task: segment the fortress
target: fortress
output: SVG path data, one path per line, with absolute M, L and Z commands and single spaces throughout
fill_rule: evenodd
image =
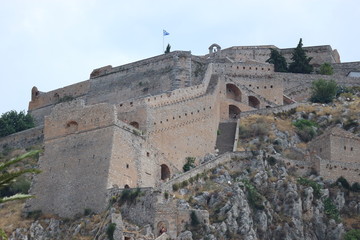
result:
M 32 90 L 29 111 L 36 121 L 38 127 L 25 131 L 19 135 L 15 134 L 0 140 L 0 146 L 30 145 L 38 141 L 44 141 L 45 151 L 39 162 L 42 173 L 36 176 L 31 191 L 38 197 L 28 201 L 27 207 L 29 211 L 38 209 L 69 218 L 86 207 L 98 212 L 104 209 L 108 200 L 108 188 L 159 187 L 173 177 L 183 172 L 182 168 L 188 157 L 195 157 L 198 162 L 210 153 L 233 151 L 232 146 L 218 146 L 217 142 L 219 125 L 224 124 L 236 125 L 237 119 L 245 112 L 268 111 L 291 108 L 295 104 L 309 98 L 311 83 L 319 78 L 334 79 L 340 84 L 346 86 L 360 86 L 360 62 L 341 63 L 339 54 L 329 46 L 304 47 L 307 55 L 313 58 L 311 63 L 315 68 L 326 62 L 331 63 L 334 69 L 334 75 L 279 73 L 274 71 L 273 65 L 266 62 L 270 55 L 270 48 L 276 48 L 289 62 L 293 49 L 279 49 L 274 46 L 231 47 L 223 50 L 218 44 L 212 44 L 207 55 L 195 56 L 186 51 L 176 51 L 118 67 L 106 66 L 93 70 L 88 80 L 48 92 L 40 92 L 36 86 Z M 324 152 L 329 148 L 313 145 L 321 152 L 320 157 L 332 162 Z M 358 138 L 350 138 L 349 148 L 359 148 Z M 351 156 L 349 162 L 359 165 L 359 160 Z M 319 169 L 329 171 L 329 166 L 319 164 Z M 356 171 L 352 180 L 359 180 L 359 175 Z M 348 158 L 336 161 L 348 162 Z M 331 178 L 331 173 L 324 176 Z M 234 132 L 233 143 L 236 137 Z

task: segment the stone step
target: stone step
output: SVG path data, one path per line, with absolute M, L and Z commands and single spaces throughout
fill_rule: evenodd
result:
M 236 122 L 224 122 L 219 124 L 218 133 L 216 144 L 216 148 L 219 150 L 219 154 L 221 154 L 227 152 L 232 152 L 233 150 L 234 141 L 235 137 L 236 129 Z

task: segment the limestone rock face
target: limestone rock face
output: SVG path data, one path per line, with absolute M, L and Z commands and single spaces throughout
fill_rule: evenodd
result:
M 177 236 L 176 240 L 193 240 L 191 231 L 186 231 L 181 233 L 180 233 L 178 237 Z
M 231 175 L 230 183 L 223 181 L 214 181 L 220 186 L 217 191 L 206 191 L 198 193 L 191 199 L 190 207 L 208 209 L 210 217 L 210 222 L 201 233 L 204 239 L 286 239 L 290 240 L 315 239 L 342 239 L 345 233 L 345 229 L 343 223 L 327 212 L 329 207 L 324 202 L 330 199 L 331 203 L 340 213 L 344 211 L 358 213 L 359 203 L 352 199 L 357 199 L 353 195 L 350 202 L 343 190 L 326 188 L 326 184 L 319 177 L 313 176 L 305 177 L 313 186 L 299 182 L 298 178 L 290 174 L 287 168 L 279 164 L 271 167 L 265 162 L 259 160 L 255 163 L 251 162 L 236 174 L 231 171 L 230 167 L 222 166 L 212 170 L 214 177 L 210 176 L 213 180 L 226 179 Z M 257 159 L 262 159 L 260 154 Z M 312 186 L 316 187 L 316 192 Z

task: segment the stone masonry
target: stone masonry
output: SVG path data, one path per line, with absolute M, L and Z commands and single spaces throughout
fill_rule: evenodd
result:
M 66 217 L 71 217 L 87 208 L 99 212 L 106 207 L 108 189 L 112 188 L 157 187 L 182 172 L 187 157 L 196 157 L 197 160 L 209 153 L 216 153 L 217 132 L 220 123 L 236 120 L 244 113 L 259 110 L 265 110 L 306 99 L 312 82 L 320 77 L 314 74 L 275 73 L 273 65 L 266 63 L 272 46 L 233 47 L 225 49 L 214 43 L 209 49 L 209 54 L 204 56 L 195 56 L 185 51 L 177 51 L 117 67 L 107 66 L 95 69 L 88 80 L 45 93 L 33 87 L 29 110 L 39 127 L 38 134 L 44 137 L 45 151 L 40 160 L 41 173 L 36 177 L 31 190 L 38 198 L 29 200 L 27 204 L 27 211 L 40 210 Z M 312 64 L 320 66 L 324 61 L 335 65 L 335 73 L 339 82 L 349 85 L 360 85 L 359 78 L 347 77 L 346 68 L 354 72 L 359 64 L 348 64 L 342 68 L 338 53 L 329 46 L 306 47 L 307 53 L 313 57 Z M 291 49 L 278 49 L 287 59 Z M 353 161 L 349 154 L 350 159 L 344 158 L 345 163 Z

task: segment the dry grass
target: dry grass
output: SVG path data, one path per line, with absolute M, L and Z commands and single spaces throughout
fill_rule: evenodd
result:
M 347 218 L 343 217 L 342 220 L 343 224 L 344 224 L 346 229 L 360 229 L 360 216 L 356 216 L 349 218 L 349 217 Z
M 304 112 L 308 113 L 313 112 L 317 112 L 319 108 L 318 106 L 308 105 L 309 104 L 305 105 L 301 105 L 296 108 L 296 111 L 299 112 Z
M 307 149 L 307 144 L 303 142 L 299 142 L 301 143 L 296 144 L 296 147 L 301 149 L 305 149 L 303 150 Z
M 31 219 L 24 219 L 21 215 L 22 210 L 24 206 L 24 201 L 11 201 L 13 202 L 4 203 L 0 209 L 0 228 L 1 228 L 9 235 L 17 228 L 29 228 L 31 224 L 34 221 Z

